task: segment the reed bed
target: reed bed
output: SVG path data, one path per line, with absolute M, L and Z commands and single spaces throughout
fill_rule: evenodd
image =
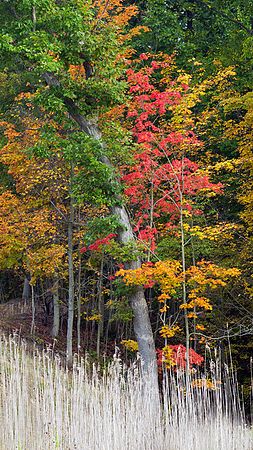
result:
M 137 365 L 126 369 L 118 358 L 104 371 L 93 365 L 86 359 L 77 359 L 71 372 L 64 368 L 60 359 L 52 356 L 50 351 L 40 352 L 34 348 L 27 351 L 26 344 L 16 336 L 0 338 L 0 450 L 9 450 L 150 450 L 253 450 L 252 429 L 246 426 L 235 380 L 228 375 L 221 382 L 221 373 L 217 373 L 217 368 L 210 370 L 212 389 L 208 388 L 205 380 L 200 380 L 198 375 L 192 375 L 190 379 L 186 379 L 184 374 L 176 373 L 167 374 L 164 382 L 163 393 L 159 400 L 149 380 L 140 377 Z

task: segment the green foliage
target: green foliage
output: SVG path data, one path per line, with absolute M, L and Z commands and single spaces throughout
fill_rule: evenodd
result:
M 111 300 L 106 304 L 107 308 L 112 309 L 113 312 L 111 317 L 110 320 L 111 323 L 120 321 L 121 322 L 128 322 L 132 321 L 133 317 L 133 313 L 130 307 L 125 298 L 122 298 L 118 300 Z
M 2 235 L 1 268 L 5 270 L 11 268 L 33 272 L 34 277 L 50 280 L 56 269 L 61 276 L 62 292 L 67 291 L 65 269 L 67 233 L 71 198 L 74 206 L 73 233 L 75 275 L 77 280 L 77 264 L 86 261 L 80 269 L 80 277 L 83 269 L 88 273 L 88 287 L 83 294 L 89 310 L 97 313 L 97 293 L 100 289 L 112 312 L 111 322 L 132 322 L 133 315 L 126 300 L 127 295 L 133 293 L 133 287 L 125 285 L 118 279 L 111 283 L 116 264 L 148 259 L 154 262 L 180 258 L 182 250 L 179 227 L 166 228 L 167 217 L 161 218 L 161 233 L 155 251 L 149 254 L 143 243 L 130 242 L 125 245 L 119 244 L 117 236 L 88 258 L 82 260 L 79 252 L 81 242 L 88 246 L 109 235 L 122 233 L 118 218 L 109 214 L 109 208 L 120 203 L 123 196 L 118 167 L 134 165 L 134 156 L 143 147 L 133 142 L 130 120 L 126 120 L 127 107 L 134 95 L 134 91 L 129 93 L 124 74 L 130 63 L 124 39 L 119 40 L 120 23 L 111 21 L 114 11 L 109 9 L 108 16 L 97 18 L 99 5 L 91 0 L 4 0 L 0 5 L 2 28 L 0 36 L 0 108 L 1 118 L 14 126 L 7 163 L 0 166 L 0 194 L 11 191 L 20 202 L 19 209 L 13 204 L 13 218 L 8 209 L 10 198 L 6 199 L 5 209 L 1 204 L 2 218 L 5 229 Z M 132 19 L 132 24 L 147 25 L 150 31 L 133 39 L 137 52 L 160 52 L 175 53 L 179 69 L 173 64 L 153 76 L 155 85 L 163 76 L 169 92 L 172 88 L 171 74 L 175 73 L 191 84 L 184 92 L 189 102 L 173 123 L 173 105 L 163 117 L 151 117 L 153 124 L 161 128 L 168 127 L 173 135 L 175 126 L 184 133 L 193 127 L 196 135 L 203 143 L 195 153 L 193 148 L 185 150 L 199 166 L 207 166 L 213 181 L 223 183 L 223 194 L 216 198 L 199 195 L 191 215 L 184 218 L 185 232 L 183 248 L 187 267 L 201 260 L 213 260 L 224 267 L 239 266 L 244 269 L 241 278 L 218 294 L 212 294 L 211 302 L 215 305 L 214 312 L 206 314 L 203 320 L 210 325 L 210 333 L 223 335 L 228 319 L 239 334 L 239 320 L 248 323 L 244 316 L 250 307 L 243 297 L 252 296 L 252 279 L 250 271 L 252 263 L 252 162 L 252 136 L 249 130 L 252 125 L 252 93 L 248 92 L 252 82 L 252 0 L 130 0 L 123 3 L 141 6 L 139 16 Z M 72 119 L 77 113 L 102 130 L 103 142 L 86 135 Z M 218 222 L 240 223 L 239 227 L 224 237 L 202 234 Z M 177 288 L 171 296 L 168 315 L 170 321 L 177 320 L 178 306 L 182 298 L 182 289 Z M 149 286 L 152 320 L 155 324 L 159 306 L 157 300 L 158 288 Z M 58 243 L 64 246 L 55 256 L 50 251 Z M 236 65 L 236 78 L 233 69 L 224 75 L 224 66 Z M 4 148 L 8 139 L 1 136 L 0 147 Z M 29 134 L 30 128 L 34 123 L 38 134 Z M 239 170 L 230 167 L 235 160 L 240 166 Z M 137 63 L 138 67 L 145 67 L 145 58 Z M 20 162 L 34 170 L 32 176 Z M 184 78 L 184 69 L 190 70 L 190 76 Z M 132 207 L 133 217 L 138 207 L 135 203 Z M 202 215 L 194 214 L 198 208 L 204 211 Z M 105 155 L 113 165 L 105 164 Z M 234 344 L 233 351 L 243 353 Z M 237 354 L 237 362 L 245 359 Z M 27 261 L 28 250 L 32 269 Z M 46 84 L 51 76 L 51 86 Z M 234 92 L 235 86 L 242 94 Z M 23 99 L 14 101 L 21 94 Z M 160 100 L 152 98 L 151 103 Z
M 10 190 L 14 189 L 14 184 L 12 178 L 8 173 L 8 171 L 6 167 L 1 163 L 0 164 L 0 194 L 6 190 Z
M 101 126 L 103 133 L 103 138 L 106 145 L 104 151 L 109 158 L 112 163 L 117 167 L 117 164 L 131 164 L 133 158 L 134 149 L 138 147 L 133 141 L 132 137 L 132 133 L 124 127 L 122 125 L 118 119 L 118 121 L 114 120 L 106 120 L 101 122 Z
M 120 243 L 114 242 L 116 241 L 111 241 L 109 245 L 108 245 L 106 249 L 106 253 L 112 257 L 118 262 L 123 263 L 127 263 L 131 261 L 136 261 L 140 258 L 145 256 L 145 252 L 146 248 L 141 243 L 134 241 L 132 241 L 124 245 Z
M 136 39 L 136 47 L 142 51 L 149 49 L 156 52 L 161 51 L 168 53 L 177 52 L 177 60 L 180 65 L 188 70 L 192 67 L 192 56 L 198 60 L 203 61 L 210 70 L 214 59 L 220 59 L 225 66 L 235 64 L 239 66 L 240 77 L 237 84 L 242 88 L 252 86 L 252 11 L 252 0 L 176 0 L 137 0 L 137 4 L 142 9 L 141 23 L 149 27 L 150 31 Z
M 113 215 L 105 215 L 101 217 L 95 217 L 91 219 L 87 222 L 87 230 L 85 236 L 85 243 L 88 245 L 92 244 L 96 239 L 105 237 L 110 233 L 116 233 L 118 229 L 119 225 L 119 221 L 117 216 Z

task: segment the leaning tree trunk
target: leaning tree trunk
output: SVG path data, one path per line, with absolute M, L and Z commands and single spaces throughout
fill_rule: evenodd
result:
M 133 289 L 129 299 L 130 305 L 133 311 L 134 317 L 134 330 L 137 340 L 140 354 L 143 364 L 143 369 L 145 373 L 149 373 L 157 381 L 157 362 L 155 346 L 153 334 L 151 326 L 148 308 L 143 289 L 140 285 Z M 134 236 L 132 226 L 126 208 L 123 206 L 113 206 L 112 209 L 113 214 L 117 215 L 120 221 L 122 228 L 119 234 L 119 239 L 122 244 L 126 244 L 135 239 Z M 69 109 L 70 116 L 80 125 L 81 130 L 97 140 L 101 141 L 102 136 L 96 124 L 87 122 L 81 115 Z M 128 269 L 135 269 L 141 267 L 141 262 L 139 258 L 128 263 Z M 111 167 L 113 167 L 106 156 L 101 158 L 102 162 Z
M 129 301 L 134 314 L 134 330 L 137 340 L 141 357 L 143 361 L 145 371 L 151 371 L 157 378 L 157 363 L 155 346 L 153 334 L 151 326 L 148 308 L 143 289 L 140 285 L 133 289 L 131 294 L 129 297 Z M 122 207 L 113 207 L 113 213 L 118 216 L 123 227 L 119 235 L 120 241 L 124 244 L 134 240 L 134 235 L 127 211 L 123 205 Z M 128 263 L 127 268 L 133 270 L 141 267 L 141 262 L 139 258 L 138 260 L 134 260 Z
M 137 286 L 132 291 L 129 300 L 134 316 L 134 330 L 137 340 L 140 354 L 143 364 L 143 370 L 151 375 L 154 380 L 157 380 L 157 362 L 155 346 L 153 334 L 151 326 L 148 308 L 143 289 L 141 286 Z M 117 215 L 122 226 L 119 236 L 120 241 L 122 244 L 126 244 L 135 239 L 129 216 L 125 207 L 123 206 L 112 206 L 112 212 Z M 79 125 L 82 131 L 88 134 L 95 139 L 101 141 L 102 136 L 100 131 L 96 125 L 87 121 L 78 113 L 69 109 L 69 112 L 71 116 Z M 138 260 L 129 261 L 127 268 L 130 269 L 136 269 L 142 266 L 139 258 Z M 113 167 L 106 156 L 102 156 L 101 161 L 110 167 Z
M 157 363 L 155 345 L 150 320 L 148 308 L 143 289 L 141 286 L 137 286 L 132 292 L 129 298 L 130 304 L 132 308 L 134 316 L 134 329 L 138 344 L 141 358 L 143 362 L 143 368 L 145 372 L 150 374 L 154 380 L 157 387 Z M 64 103 L 70 116 L 79 126 L 83 132 L 96 140 L 100 141 L 102 146 L 103 146 L 101 133 L 96 123 L 86 120 L 84 116 L 80 114 L 79 109 L 72 99 L 64 97 Z M 122 230 L 118 236 L 123 245 L 134 240 L 134 236 L 130 220 L 126 209 L 123 205 L 112 207 L 112 212 L 118 216 L 122 225 Z M 46 72 L 43 77 L 49 86 L 60 88 L 60 82 L 52 73 Z M 128 265 L 128 269 L 135 269 L 141 266 L 141 260 L 133 260 Z M 112 165 L 107 157 L 104 155 L 100 160 L 109 167 L 112 167 Z

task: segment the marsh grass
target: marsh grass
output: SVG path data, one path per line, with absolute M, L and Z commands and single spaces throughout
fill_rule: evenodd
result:
M 159 402 L 149 381 L 141 379 L 137 366 L 127 369 L 123 367 L 120 360 L 115 360 L 104 372 L 93 365 L 86 359 L 76 360 L 72 372 L 67 371 L 59 358 L 52 358 L 50 351 L 40 352 L 34 348 L 27 351 L 26 344 L 15 335 L 5 339 L 4 335 L 0 339 L 0 450 L 9 450 L 139 450 L 252 450 L 252 430 L 244 424 L 244 413 L 240 400 L 236 382 L 229 374 L 229 370 L 225 375 L 218 371 L 216 366 L 210 369 L 210 384 L 213 389 L 207 388 L 205 379 L 199 380 L 200 374 L 191 375 L 191 379 L 186 379 L 183 373 L 167 374 L 164 381 L 162 398 Z M 194 383 L 202 387 L 193 387 Z

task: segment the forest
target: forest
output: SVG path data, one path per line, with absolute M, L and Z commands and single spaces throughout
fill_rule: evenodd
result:
M 2 0 L 0 4 L 1 29 L 0 44 L 0 415 L 3 426 L 0 449 L 7 450 L 87 450 L 250 450 L 253 446 L 252 422 L 253 386 L 253 271 L 253 0 Z

